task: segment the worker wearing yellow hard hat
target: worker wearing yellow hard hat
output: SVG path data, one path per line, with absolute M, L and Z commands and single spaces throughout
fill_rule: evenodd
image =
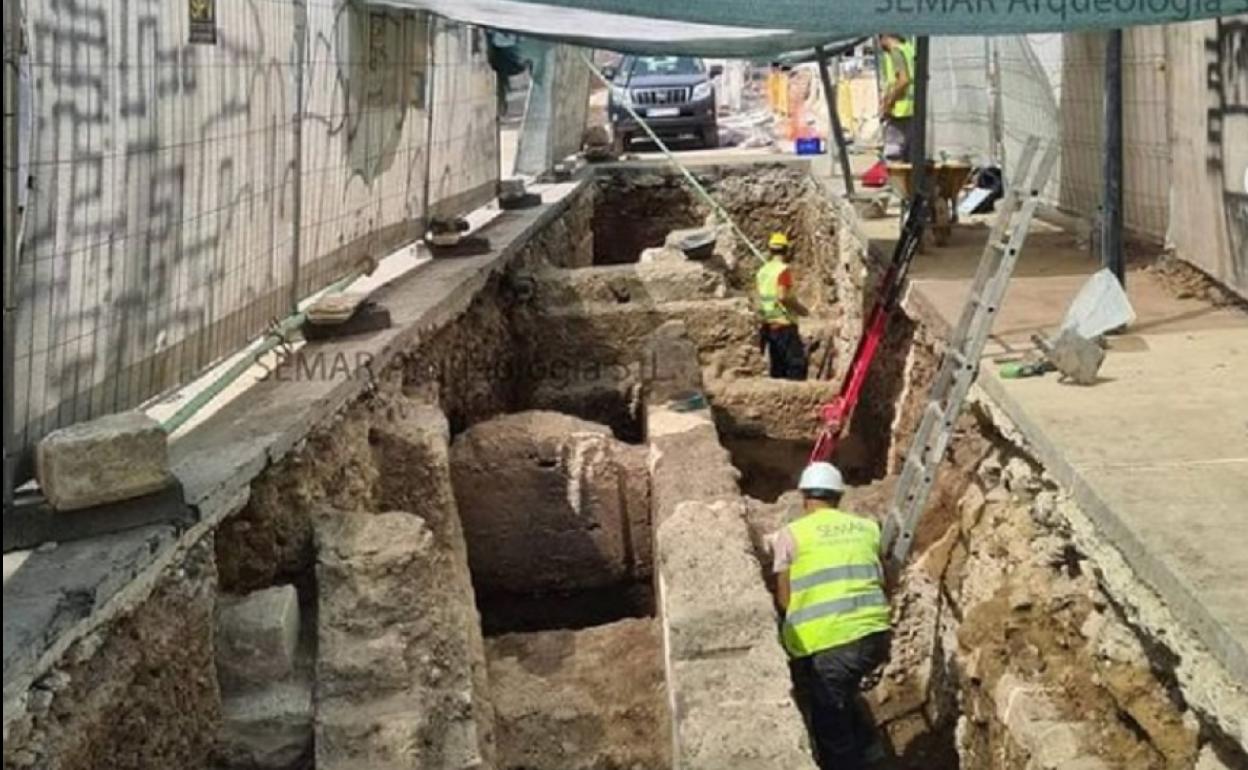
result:
M 768 355 L 771 378 L 805 380 L 808 365 L 805 349 L 797 327 L 796 317 L 804 312 L 793 294 L 793 279 L 789 264 L 792 255 L 789 240 L 783 232 L 774 232 L 768 240 L 769 258 L 759 269 L 756 275 L 756 286 L 760 324 L 760 348 Z

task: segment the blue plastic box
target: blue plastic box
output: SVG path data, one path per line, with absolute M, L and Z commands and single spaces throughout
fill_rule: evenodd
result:
M 797 155 L 815 155 L 824 153 L 822 138 L 817 137 L 809 137 L 807 138 L 798 138 L 795 142 L 795 151 Z

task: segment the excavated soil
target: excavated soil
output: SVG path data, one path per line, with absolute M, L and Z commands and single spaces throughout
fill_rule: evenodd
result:
M 670 767 L 670 740 L 663 674 L 661 628 L 656 619 L 630 619 L 586 629 L 503 635 L 487 640 L 487 654 L 497 722 L 500 770 L 663 770 Z
M 1226 744 L 1184 701 L 1163 647 L 1137 637 L 1098 582 L 1097 565 L 1075 547 L 1052 501 L 1060 491 L 1001 437 L 982 410 L 962 416 L 926 513 L 919 525 L 910 566 L 895 588 L 892 657 L 865 694 L 889 757 L 881 767 L 922 770 L 1057 767 L 1040 756 L 1065 751 L 1073 767 L 1192 768 L 1200 750 Z M 568 477 L 569 458 L 585 457 L 587 444 L 559 444 L 552 434 L 526 451 L 529 465 L 494 496 L 474 493 L 503 464 L 483 458 L 456 485 L 483 628 L 500 767 L 509 770 L 645 770 L 670 767 L 670 718 L 664 696 L 661 625 L 654 615 L 650 551 L 629 501 L 650 494 L 624 482 L 601 485 L 615 471 Z M 721 439 L 738 470 L 759 568 L 769 580 L 767 537 L 797 513 L 796 481 L 810 450 L 815 407 L 829 397 L 829 386 L 777 384 L 765 379 L 748 333 L 739 334 L 722 320 L 750 310 L 724 299 L 600 301 L 574 297 L 553 310 L 535 301 L 523 282 L 495 281 L 464 317 L 436 334 L 405 362 L 394 388 L 441 405 L 460 444 L 491 419 L 539 407 L 595 421 L 593 452 L 640 453 L 634 369 L 645 335 L 672 317 L 686 322 L 694 338 Z M 216 546 L 222 590 L 244 591 L 306 574 L 312 560 L 307 509 L 326 502 L 343 511 L 384 510 L 396 496 L 379 438 L 388 417 L 384 399 L 354 405 L 337 427 L 316 435 L 300 453 L 257 483 L 249 508 L 222 527 Z M 802 298 L 816 311 L 802 329 L 837 354 L 834 370 L 841 374 L 861 326 L 877 266 L 838 248 L 836 218 L 788 168 L 752 174 L 725 173 L 704 178 L 755 241 L 785 224 L 796 241 Z M 939 341 L 899 311 L 891 325 L 837 458 L 852 485 L 843 507 L 883 517 L 938 361 Z M 703 225 L 707 212 L 672 175 L 629 171 L 603 175 L 567 221 L 538 237 L 519 261 L 529 271 L 631 263 L 673 229 Z M 551 377 L 549 342 L 560 334 L 582 342 L 588 329 L 614 337 L 568 347 L 580 368 L 605 362 L 625 372 L 610 383 Z M 720 242 L 711 265 L 739 303 L 755 265 Z M 1042 699 L 1043 734 L 1010 707 L 1017 691 Z M 566 582 L 538 569 L 574 557 Z M 571 531 L 584 552 L 552 545 Z M 539 529 L 555 533 L 545 546 L 523 536 Z M 508 524 L 495 541 L 481 536 L 500 521 Z M 512 489 L 523 512 L 504 512 Z M 518 547 L 524 560 L 489 555 Z M 606 536 L 620 526 L 628 548 Z

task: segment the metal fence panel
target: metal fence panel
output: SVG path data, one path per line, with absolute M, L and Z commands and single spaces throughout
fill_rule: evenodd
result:
M 18 304 L 15 361 L 15 424 L 19 445 L 27 447 L 57 427 L 134 406 L 189 377 L 214 360 L 239 347 L 286 307 L 292 238 L 288 185 L 292 123 L 290 84 L 292 3 L 275 0 L 219 6 L 215 45 L 191 45 L 187 5 L 160 0 L 51 0 L 25 3 L 29 38 L 30 188 L 17 281 Z
M 430 24 L 428 15 L 345 3 L 340 0 L 308 0 L 308 55 L 305 75 L 306 105 L 303 146 L 300 292 L 303 296 L 351 272 L 366 257 L 380 258 L 399 245 L 420 238 L 423 230 L 429 125 L 428 90 Z
M 991 64 L 988 39 L 972 37 L 950 37 L 931 39 L 929 59 L 928 145 L 935 153 L 947 153 L 952 157 L 969 157 L 975 164 L 992 159 L 992 122 L 994 115 L 989 68 Z
M 1061 39 L 1059 35 L 1009 36 L 993 40 L 993 54 L 999 86 L 1001 123 L 1000 128 L 1001 147 L 1004 157 L 1004 168 L 1008 177 L 1013 178 L 1024 146 L 1030 137 L 1036 136 L 1047 142 L 1062 142 L 1062 127 L 1059 100 L 1061 92 L 1060 70 L 1061 64 Z M 1058 201 L 1062 182 L 1060 168 L 1054 168 L 1042 197 L 1051 204 Z
M 1172 115 L 1172 177 L 1169 238 L 1177 256 L 1196 265 L 1243 296 L 1248 296 L 1248 17 L 1167 27 Z
M 548 44 L 541 47 L 532 69 L 533 79 L 519 139 L 515 168 L 516 173 L 536 175 L 548 170 L 568 156 L 580 150 L 588 116 L 591 73 L 582 56 L 592 52 L 575 46 Z
M 433 115 L 430 148 L 431 155 L 429 185 L 430 215 L 434 217 L 449 217 L 464 213 L 495 197 L 500 168 L 495 75 L 487 60 L 487 43 L 483 30 L 436 18 L 434 25 L 433 74 Z
M 1025 141 L 1033 135 L 1060 144 L 1061 165 L 1051 177 L 1044 195 L 1046 201 L 1092 221 L 1098 217 L 1102 183 L 1104 36 L 1101 32 L 1004 36 L 988 38 L 940 38 L 932 40 L 929 128 L 932 151 L 1002 162 L 1008 177 Z M 1126 227 L 1138 235 L 1160 241 L 1166 230 L 1170 156 L 1167 117 L 1164 28 L 1136 28 L 1127 31 L 1124 58 L 1124 143 L 1125 147 L 1124 210 Z
M 1166 60 L 1163 28 L 1138 28 L 1125 31 L 1123 65 L 1124 184 L 1123 191 L 1124 226 L 1132 233 L 1157 241 L 1163 240 L 1167 228 L 1170 154 L 1165 70 Z M 1097 32 L 1065 35 L 1061 93 L 1063 145 L 1061 206 L 1090 220 L 1097 217 L 1101 201 L 1104 106 L 1103 92 L 1105 36 Z
M 462 213 L 493 196 L 498 170 L 494 79 L 480 31 L 420 14 L 342 0 L 254 0 L 248 3 L 207 2 L 216 17 L 196 26 L 190 0 L 27 0 L 23 28 L 30 41 L 23 88 L 13 88 L 32 129 L 20 134 L 30 161 L 17 177 L 30 182 L 17 269 L 10 272 L 16 297 L 10 372 L 14 382 L 4 393 L 21 478 L 29 477 L 31 449 L 40 438 L 58 427 L 135 407 L 190 379 L 247 344 L 303 297 L 352 272 L 365 256 L 377 257 L 422 235 L 430 200 L 451 215 Z M 6 130 L 20 118 L 6 114 Z

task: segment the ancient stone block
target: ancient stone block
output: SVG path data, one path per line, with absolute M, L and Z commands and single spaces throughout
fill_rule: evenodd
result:
M 697 354 L 697 348 L 687 335 L 684 323 L 680 321 L 667 321 L 647 338 L 642 361 L 642 374 L 647 397 L 652 403 L 662 403 L 670 399 L 691 393 L 700 393 L 703 389 L 702 373 Z
M 172 478 L 168 470 L 167 435 L 157 421 L 138 411 L 130 411 L 76 424 L 53 432 L 40 442 L 36 451 L 36 470 L 41 489 L 56 510 L 76 510 L 151 494 L 169 484 Z
M 1085 748 L 1087 731 L 1082 724 L 1065 722 L 1030 722 L 1022 735 L 1016 735 L 1022 744 L 1032 751 L 1032 765 L 1039 770 L 1056 770 L 1064 764 L 1073 761 L 1090 752 L 1090 747 Z
M 295 654 L 299 636 L 300 614 L 297 593 L 291 584 L 257 591 L 240 598 L 223 598 L 218 610 L 216 655 L 218 675 L 224 689 L 231 691 L 253 689 L 286 677 L 293 671 Z
M 1016 736 L 1028 733 L 1028 724 L 1056 719 L 1058 715 L 1056 710 L 1042 688 L 1036 685 L 1028 683 L 1009 673 L 1005 673 L 1000 678 L 993 689 L 993 700 L 996 706 L 998 719 Z
M 660 526 L 658 533 L 659 571 L 662 591 L 663 615 L 668 627 L 668 653 L 674 660 L 690 660 L 727 651 L 747 649 L 757 644 L 776 643 L 776 614 L 771 597 L 763 584 L 746 523 L 743 504 L 722 502 L 712 504 L 690 501 L 678 505 L 673 515 Z
M 477 424 L 458 436 L 452 447 L 452 473 L 477 588 L 521 593 L 548 590 L 602 587 L 631 579 L 638 571 L 637 549 L 631 539 L 637 511 L 625 496 L 644 480 L 644 467 L 628 457 L 636 450 L 613 437 L 605 426 L 555 412 L 523 412 Z
M 673 692 L 676 748 L 675 767 L 702 770 L 785 768 L 789 770 L 813 770 L 815 765 L 810 753 L 809 740 L 802 718 L 789 693 L 789 675 L 783 656 L 760 646 L 747 652 L 694 661 L 675 662 L 669 672 L 669 688 Z
M 737 499 L 740 494 L 738 484 L 740 473 L 732 464 L 730 456 L 720 443 L 710 409 L 679 411 L 667 406 L 649 405 L 646 412 L 646 432 L 650 447 L 650 464 L 652 507 L 655 522 L 662 524 L 681 502 L 693 500 Z
M 326 511 L 316 519 L 318 603 L 318 643 L 316 704 L 316 766 L 322 770 L 366 767 L 375 770 L 419 768 L 456 769 L 489 766 L 493 752 L 492 712 L 485 698 L 483 679 L 475 676 L 476 657 L 481 654 L 478 619 L 467 571 L 456 566 L 463 552 L 433 531 L 422 517 L 410 513 L 352 514 Z
M 222 709 L 223 722 L 218 754 L 227 767 L 246 768 L 250 770 L 283 770 L 296 767 L 310 755 L 312 746 L 312 691 L 310 682 L 293 680 L 256 691 L 224 699 Z

